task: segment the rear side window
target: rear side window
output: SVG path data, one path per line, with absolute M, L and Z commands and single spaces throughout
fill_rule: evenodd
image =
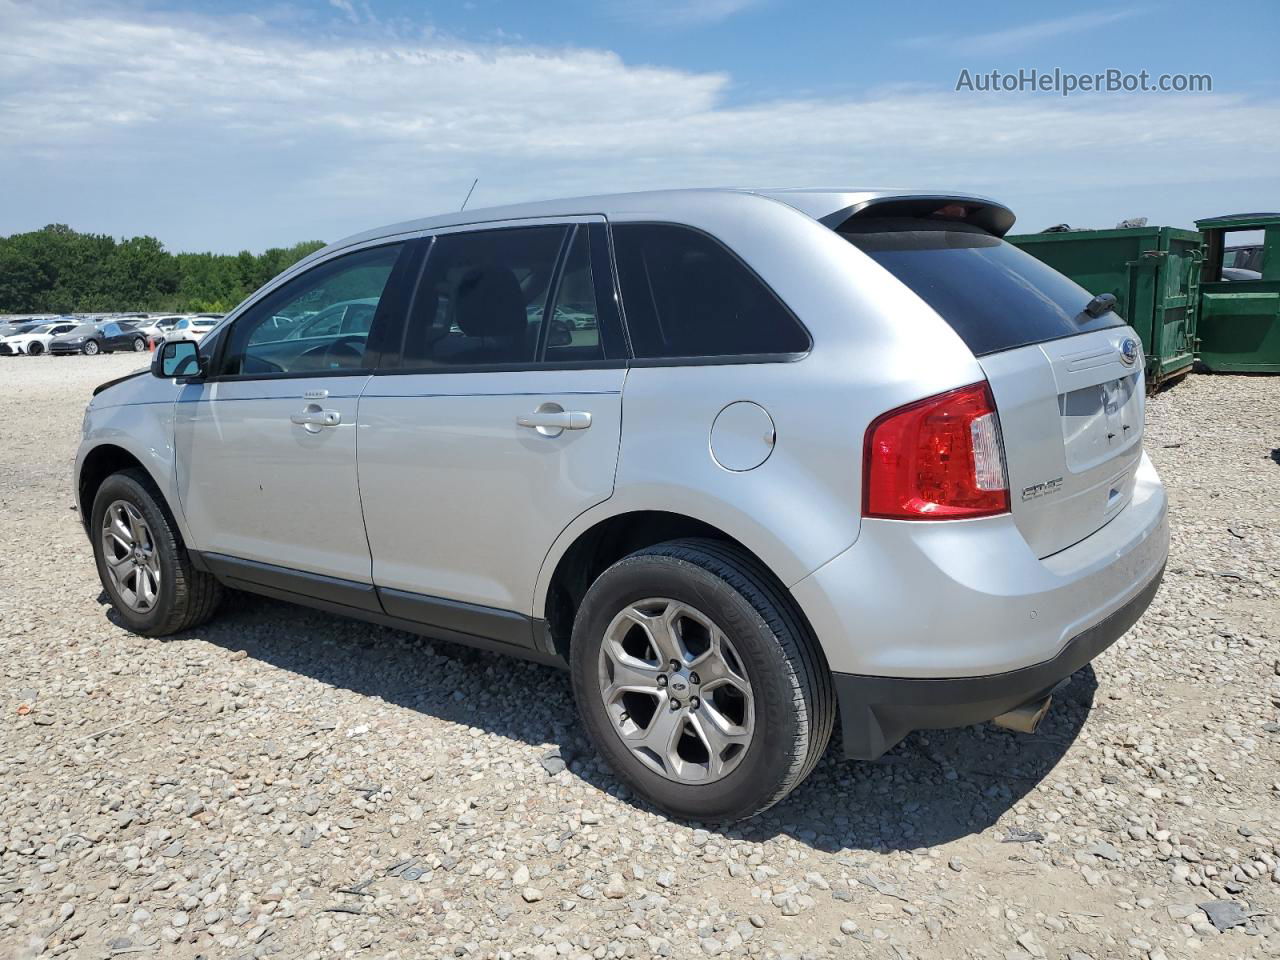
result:
M 845 224 L 839 233 L 919 295 L 951 326 L 975 355 L 980 356 L 1124 324 L 1114 311 L 1096 318 L 1082 312 L 1093 296 L 1071 280 L 1024 251 L 979 228 L 961 223 L 913 219 L 875 218 Z
M 596 279 L 593 274 L 589 248 L 589 235 L 586 227 L 577 229 L 570 246 L 556 293 L 547 335 L 544 358 L 548 362 L 579 362 L 605 359 L 601 340 L 600 313 L 597 306 Z
M 670 224 L 619 224 L 612 229 L 625 318 L 636 358 L 727 357 L 803 353 L 810 348 L 809 336 L 797 320 L 765 284 L 722 244 L 697 230 Z
M 529 364 L 538 356 L 547 301 L 567 228 L 558 225 L 511 228 L 440 235 L 433 242 L 416 295 L 403 350 L 403 367 L 411 368 Z M 557 324 L 556 347 L 572 345 L 573 335 L 568 324 Z

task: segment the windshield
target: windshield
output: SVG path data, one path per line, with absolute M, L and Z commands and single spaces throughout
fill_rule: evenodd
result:
M 83 324 L 77 326 L 66 335 L 86 336 L 95 333 L 97 329 L 95 325 L 91 324 Z
M 51 332 L 54 329 L 55 325 L 51 324 L 45 324 L 47 325 L 42 325 L 28 331 L 31 334 L 43 334 Z
M 976 357 L 1123 324 L 1124 320 L 1112 311 L 1095 318 L 1083 312 L 1093 294 L 1027 253 L 978 227 L 956 222 L 890 218 L 875 218 L 847 223 L 839 233 L 882 266 L 930 305 L 957 333 Z

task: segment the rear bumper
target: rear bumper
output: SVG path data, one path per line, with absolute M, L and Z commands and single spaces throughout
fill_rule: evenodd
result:
M 1100 622 L 1074 637 L 1054 658 L 1026 667 L 994 675 L 940 679 L 880 677 L 835 673 L 833 679 L 839 701 L 845 754 L 847 758 L 871 760 L 880 756 L 913 730 L 957 727 L 984 722 L 1039 697 L 1103 652 L 1138 620 L 1153 599 L 1163 578 L 1164 566 L 1133 598 Z
M 1168 558 L 1168 498 L 1146 454 L 1140 459 L 1130 503 L 1107 524 L 1079 543 L 1050 556 L 1037 559 L 1010 515 L 963 521 L 928 523 L 864 519 L 856 544 L 790 588 L 821 644 L 839 692 L 848 754 L 855 757 L 877 757 L 912 729 L 964 725 L 990 719 L 1033 698 L 1086 663 L 1127 629 L 1148 606 Z

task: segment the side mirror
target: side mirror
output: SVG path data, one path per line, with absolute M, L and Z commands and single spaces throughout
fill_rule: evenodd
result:
M 154 354 L 151 366 L 151 373 L 155 376 L 167 379 L 172 378 L 191 378 L 201 376 L 204 371 L 204 363 L 199 354 L 198 346 L 195 342 L 186 340 L 165 340 Z

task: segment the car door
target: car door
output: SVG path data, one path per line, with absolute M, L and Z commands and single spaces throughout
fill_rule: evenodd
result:
M 526 647 L 537 646 L 529 621 L 537 571 L 555 537 L 580 513 L 611 496 L 620 435 L 621 393 L 626 374 L 623 342 L 601 218 L 447 231 L 435 236 L 415 292 L 400 355 L 375 372 L 360 402 L 360 486 L 377 590 L 387 613 L 434 627 Z
M 98 336 L 102 349 L 108 351 L 116 349 L 120 344 L 120 328 L 118 324 L 114 322 L 108 322 L 99 327 Z
M 195 543 L 216 573 L 288 594 L 299 594 L 365 610 L 376 610 L 356 474 L 356 428 L 358 400 L 372 370 L 372 333 L 341 335 L 300 344 L 288 342 L 273 320 L 276 316 L 305 317 L 353 296 L 372 298 L 389 317 L 396 311 L 397 265 L 406 251 L 403 242 L 372 246 L 326 260 L 270 291 L 233 320 L 214 345 L 207 380 L 186 385 L 175 408 L 175 442 L 180 501 Z
M 114 325 L 116 329 L 109 343 L 109 348 L 113 350 L 132 350 L 133 342 L 137 335 L 136 328 L 130 323 L 118 323 Z

